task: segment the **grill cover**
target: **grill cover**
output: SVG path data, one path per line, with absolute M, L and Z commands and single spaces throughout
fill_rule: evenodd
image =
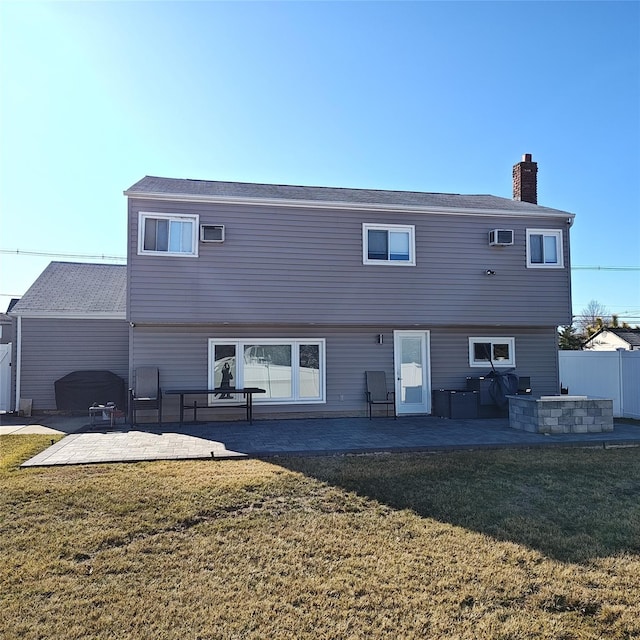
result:
M 54 382 L 57 410 L 78 410 L 87 411 L 89 407 L 95 403 L 102 404 L 113 401 L 119 409 L 125 409 L 126 403 L 125 385 L 124 380 L 112 372 L 104 370 L 96 371 L 74 371 Z

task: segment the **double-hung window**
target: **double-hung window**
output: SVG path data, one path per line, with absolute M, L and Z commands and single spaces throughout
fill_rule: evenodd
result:
M 528 229 L 526 233 L 527 243 L 527 267 L 532 268 L 559 268 L 563 267 L 563 257 L 562 234 L 562 230 L 552 230 Z
M 255 402 L 296 403 L 325 403 L 325 339 L 298 339 L 280 338 L 278 339 L 253 339 L 209 340 L 209 388 L 244 388 L 255 387 L 264 389 L 266 393 L 255 396 Z M 223 392 L 209 399 L 213 402 L 228 400 Z
M 197 234 L 199 216 L 194 215 L 168 214 L 140 212 L 138 224 L 138 254 L 144 254 L 186 256 L 198 256 Z
M 491 364 L 496 367 L 515 367 L 515 339 L 512 337 L 469 337 L 469 363 L 471 367 L 491 367 Z
M 370 264 L 415 265 L 415 227 L 411 225 L 384 225 L 363 223 L 363 264 Z

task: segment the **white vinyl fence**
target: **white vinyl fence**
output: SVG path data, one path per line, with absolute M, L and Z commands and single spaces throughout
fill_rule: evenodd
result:
M 10 363 L 11 359 L 11 352 L 12 346 L 10 342 L 9 344 L 0 344 L 0 411 L 10 412 L 11 404 L 11 367 Z
M 613 407 L 614 417 L 624 417 L 640 419 L 640 351 L 559 351 L 559 369 L 561 385 L 568 389 L 569 395 L 586 395 L 613 399 Z

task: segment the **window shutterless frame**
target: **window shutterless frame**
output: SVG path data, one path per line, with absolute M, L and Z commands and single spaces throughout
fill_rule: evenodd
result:
M 494 367 L 515 367 L 515 338 L 511 337 L 469 337 L 469 365 L 472 367 L 479 367 L 490 368 L 492 362 Z
M 172 214 L 149 212 L 138 212 L 138 244 L 137 251 L 138 255 L 152 255 L 194 257 L 198 257 L 198 242 L 199 216 L 195 214 Z
M 526 236 L 527 268 L 564 268 L 563 247 L 563 235 L 562 230 L 536 229 L 526 229 Z
M 209 387 L 214 388 L 229 386 L 234 387 L 257 387 L 265 389 L 266 393 L 255 399 L 256 404 L 317 404 L 326 402 L 326 381 L 325 340 L 321 338 L 287 338 L 227 339 L 209 338 Z M 210 403 L 223 403 L 227 399 L 223 397 L 209 398 Z
M 415 266 L 415 227 L 411 225 L 403 225 L 363 223 L 363 264 L 367 264 L 403 266 Z

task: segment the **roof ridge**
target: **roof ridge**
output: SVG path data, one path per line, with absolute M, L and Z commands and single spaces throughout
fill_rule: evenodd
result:
M 297 184 L 270 182 L 258 182 L 231 180 L 215 180 L 195 178 L 177 178 L 173 177 L 145 175 L 145 179 L 147 178 L 161 180 L 196 182 L 211 184 L 224 184 L 250 186 L 279 187 L 302 189 L 319 189 L 351 191 L 390 193 L 403 193 L 435 195 L 471 197 L 486 197 L 510 199 L 486 193 L 479 193 L 475 194 L 437 191 L 428 191 L 412 189 L 398 189 L 367 187 L 352 187 L 321 185 Z

